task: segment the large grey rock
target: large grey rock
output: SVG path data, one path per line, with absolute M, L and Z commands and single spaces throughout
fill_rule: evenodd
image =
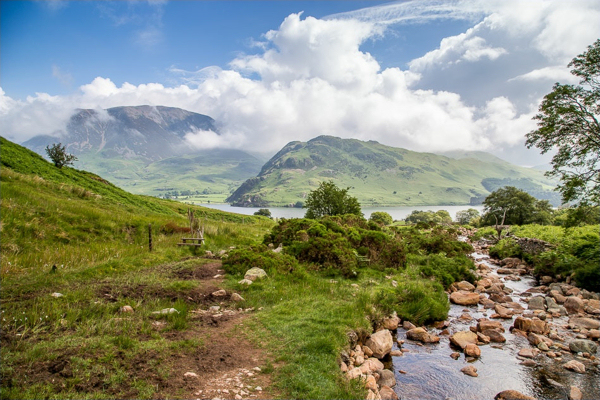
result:
M 372 350 L 374 357 L 378 358 L 382 358 L 392 350 L 393 344 L 393 339 L 391 334 L 389 330 L 385 329 L 372 334 L 365 344 Z
M 589 329 L 599 329 L 600 327 L 600 320 L 592 318 L 574 317 L 573 317 L 569 319 L 569 324 L 573 327 Z
M 546 306 L 546 302 L 544 297 L 540 296 L 537 296 L 530 298 L 528 305 L 528 309 L 533 310 L 545 310 Z
M 598 345 L 590 340 L 582 339 L 575 339 L 569 343 L 569 348 L 571 352 L 576 353 L 582 352 L 583 353 L 588 352 L 586 353 L 594 354 L 597 352 Z
M 577 314 L 584 311 L 584 304 L 582 299 L 579 298 L 574 296 L 569 296 L 571 297 L 567 297 L 564 303 L 564 306 L 569 314 Z
M 251 281 L 255 281 L 258 279 L 266 278 L 267 276 L 266 272 L 264 270 L 257 267 L 254 267 L 249 270 L 248 270 L 243 278 Z
M 380 386 L 384 386 L 393 387 L 396 385 L 396 381 L 395 377 L 394 372 L 390 371 L 390 370 L 385 369 L 380 371 L 379 372 L 380 377 L 378 383 Z

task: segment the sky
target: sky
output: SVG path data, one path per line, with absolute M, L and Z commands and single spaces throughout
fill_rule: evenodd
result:
M 185 138 L 195 148 L 235 148 L 273 154 L 292 140 L 306 141 L 322 134 L 377 142 L 427 153 L 460 150 L 483 150 L 520 165 L 533 166 L 549 162 L 549 156 L 524 146 L 525 135 L 536 127 L 534 118 L 541 100 L 555 82 L 577 84 L 567 64 L 600 37 L 600 1 L 525 0 L 376 1 L 0 1 L 0 133 L 19 144 L 39 134 L 61 134 L 75 109 L 146 105 L 178 107 L 215 118 L 219 131 L 190 131 Z

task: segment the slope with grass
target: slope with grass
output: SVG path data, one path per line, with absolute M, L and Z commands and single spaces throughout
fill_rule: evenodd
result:
M 552 190 L 552 184 L 538 171 L 516 166 L 491 156 L 485 161 L 482 156 L 456 159 L 429 153 L 419 153 L 403 149 L 386 146 L 373 141 L 365 142 L 353 139 L 344 139 L 328 136 L 321 136 L 306 142 L 291 142 L 265 164 L 257 177 L 249 179 L 227 199 L 237 206 L 287 206 L 300 205 L 310 191 L 315 189 L 321 181 L 332 180 L 340 187 L 351 187 L 350 194 L 356 197 L 363 206 L 437 205 L 469 204 L 472 199 L 480 199 L 491 192 L 483 183 L 487 179 L 502 179 L 509 178 L 519 186 L 519 181 L 541 192 Z

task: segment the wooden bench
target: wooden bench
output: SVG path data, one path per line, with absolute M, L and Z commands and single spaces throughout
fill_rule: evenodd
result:
M 176 245 L 181 246 L 194 246 L 198 247 L 203 245 L 205 241 L 203 237 L 199 238 L 182 238 L 182 243 L 179 243 Z

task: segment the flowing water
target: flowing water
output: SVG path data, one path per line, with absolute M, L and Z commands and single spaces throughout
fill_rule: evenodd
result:
M 406 341 L 401 347 L 410 351 L 399 357 L 393 357 L 393 368 L 398 384 L 393 388 L 402 400 L 420 399 L 493 399 L 496 394 L 502 391 L 512 389 L 527 395 L 542 399 L 567 399 L 570 385 L 578 387 L 584 393 L 584 399 L 600 399 L 600 373 L 597 366 L 582 375 L 562 368 L 562 364 L 573 357 L 566 356 L 561 363 L 542 355 L 536 358 L 537 365 L 533 367 L 521 365 L 517 355 L 520 349 L 532 347 L 525 337 L 511 334 L 509 330 L 515 318 L 507 320 L 501 320 L 505 329 L 506 343 L 492 343 L 481 346 L 481 357 L 471 363 L 477 369 L 478 377 L 464 375 L 460 370 L 468 364 L 463 353 L 457 361 L 450 357 L 455 350 L 450 347 L 448 335 L 439 335 L 441 330 L 432 328 L 427 330 L 440 336 L 440 342 L 436 344 L 422 344 L 406 339 L 406 330 L 398 328 L 397 339 Z M 477 319 L 490 316 L 495 311 L 484 308 L 480 305 L 467 307 L 451 304 L 448 319 L 450 325 L 447 329 L 452 333 L 469 329 L 470 325 L 476 325 Z M 523 276 L 520 281 L 505 280 L 505 285 L 514 291 L 509 295 L 527 309 L 522 293 L 536 284 L 531 276 Z M 487 256 L 475 252 L 472 256 L 479 262 L 484 262 L 494 270 L 496 266 L 486 261 Z M 568 319 L 564 317 L 559 319 L 553 319 L 553 323 L 559 326 L 568 324 Z M 458 318 L 466 312 L 474 319 L 468 322 Z M 559 334 L 563 333 L 559 327 Z

